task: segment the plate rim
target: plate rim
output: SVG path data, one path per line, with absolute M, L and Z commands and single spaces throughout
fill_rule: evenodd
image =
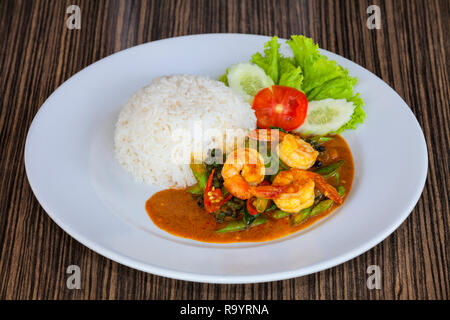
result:
M 300 269 L 252 275 L 212 275 L 175 270 L 167 267 L 163 268 L 140 260 L 104 247 L 78 233 L 60 219 L 53 211 L 40 194 L 36 183 L 30 179 L 29 170 L 29 138 L 43 113 L 47 104 L 52 100 L 59 89 L 68 85 L 84 71 L 89 68 L 94 67 L 97 63 L 141 46 L 147 46 L 157 42 L 174 41 L 181 38 L 192 38 L 225 37 L 233 36 L 242 37 L 256 37 L 270 39 L 270 36 L 240 33 L 205 33 L 165 38 L 140 44 L 115 52 L 92 63 L 75 73 L 54 90 L 37 111 L 29 127 L 24 148 L 24 162 L 27 179 L 36 199 L 47 214 L 61 229 L 74 239 L 91 250 L 100 255 L 131 268 L 156 275 L 180 280 L 206 283 L 229 284 L 259 283 L 289 279 L 315 273 L 344 263 L 366 252 L 377 245 L 391 235 L 409 216 L 421 197 L 428 176 L 428 150 L 424 134 L 420 124 L 411 109 L 401 96 L 387 83 L 376 75 L 357 63 L 350 60 L 345 57 L 327 50 L 319 48 L 321 51 L 336 55 L 356 65 L 380 80 L 408 106 L 407 110 L 412 118 L 419 133 L 420 142 L 423 152 L 424 167 L 420 171 L 420 188 L 417 188 L 415 194 L 410 197 L 408 208 L 398 215 L 396 220 L 370 240 L 343 254 Z M 281 37 L 280 40 L 287 40 Z

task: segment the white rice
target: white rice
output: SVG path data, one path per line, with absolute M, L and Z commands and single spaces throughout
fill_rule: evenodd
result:
M 181 160 L 174 157 L 182 146 L 193 147 L 193 135 L 195 128 L 201 125 L 203 130 L 201 153 L 204 158 L 208 149 L 215 147 L 227 152 L 233 147 L 228 143 L 225 148 L 216 134 L 224 136 L 227 130 L 245 129 L 232 132 L 238 143 L 242 142 L 248 130 L 256 128 L 256 118 L 250 105 L 235 94 L 221 82 L 210 79 L 206 77 L 187 75 L 174 75 L 154 79 L 150 84 L 135 93 L 121 111 L 116 126 L 114 141 L 115 147 L 115 155 L 120 164 L 138 181 L 164 187 L 184 187 L 196 183 L 189 166 L 190 158 L 190 152 L 195 152 L 198 156 L 200 146 L 194 148 Z M 215 130 L 216 137 L 204 137 L 209 129 Z M 225 140 L 229 139 L 231 135 L 227 133 Z M 178 136 L 179 140 L 173 140 Z

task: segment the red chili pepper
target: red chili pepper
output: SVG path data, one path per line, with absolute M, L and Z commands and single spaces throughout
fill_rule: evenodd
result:
M 249 199 L 248 199 L 246 203 L 248 212 L 252 215 L 258 215 L 259 213 L 256 208 L 253 204 L 253 202 L 255 198 L 251 198 Z
M 214 174 L 215 169 L 213 169 L 208 179 L 205 190 L 204 197 L 204 205 L 207 212 L 212 213 L 216 211 L 225 203 L 232 198 L 231 194 L 224 198 L 221 190 L 220 189 L 216 189 L 212 186 L 212 182 Z

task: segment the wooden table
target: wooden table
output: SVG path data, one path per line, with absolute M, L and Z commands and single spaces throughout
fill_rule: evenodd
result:
M 365 0 L 361 1 L 174 1 L 32 1 L 0 0 L 0 147 L 0 298 L 17 299 L 379 299 L 448 299 L 450 290 L 449 259 L 449 116 L 449 1 L 404 0 L 380 1 Z M 388 83 L 409 105 L 423 128 L 429 152 L 429 172 L 423 195 L 407 220 L 387 239 L 364 254 L 337 267 L 311 275 L 289 280 L 268 283 L 241 285 L 212 285 L 174 280 L 137 271 L 104 258 L 75 241 L 54 223 L 40 206 L 29 186 L 25 172 L 23 158 L 26 134 L 33 117 L 49 95 L 68 78 L 90 64 L 117 51 L 153 40 L 190 34 L 227 32 L 288 36 L 301 33 L 312 38 L 323 48 L 343 56 L 367 68 Z M 82 278 L 80 291 L 66 288 L 66 268 L 70 265 L 80 265 Z M 73 3 L 81 8 L 81 29 L 68 30 L 66 8 Z M 369 290 L 366 285 L 368 265 L 379 265 L 381 269 L 381 289 Z M 381 30 L 366 28 L 367 7 L 372 4 L 380 5 Z

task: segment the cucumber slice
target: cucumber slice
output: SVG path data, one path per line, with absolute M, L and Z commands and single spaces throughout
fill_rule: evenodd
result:
M 350 120 L 355 108 L 354 104 L 344 99 L 323 99 L 325 100 L 312 101 L 308 102 L 308 109 L 305 121 L 296 131 L 306 135 L 312 134 L 315 135 L 324 135 L 337 132 L 337 130 Z
M 270 86 L 274 84 L 272 79 L 267 75 L 263 69 L 256 65 L 249 63 L 242 63 L 231 66 L 227 76 L 229 87 L 236 93 L 240 95 L 243 99 L 251 104 L 255 95 L 262 89 L 266 87 Z

